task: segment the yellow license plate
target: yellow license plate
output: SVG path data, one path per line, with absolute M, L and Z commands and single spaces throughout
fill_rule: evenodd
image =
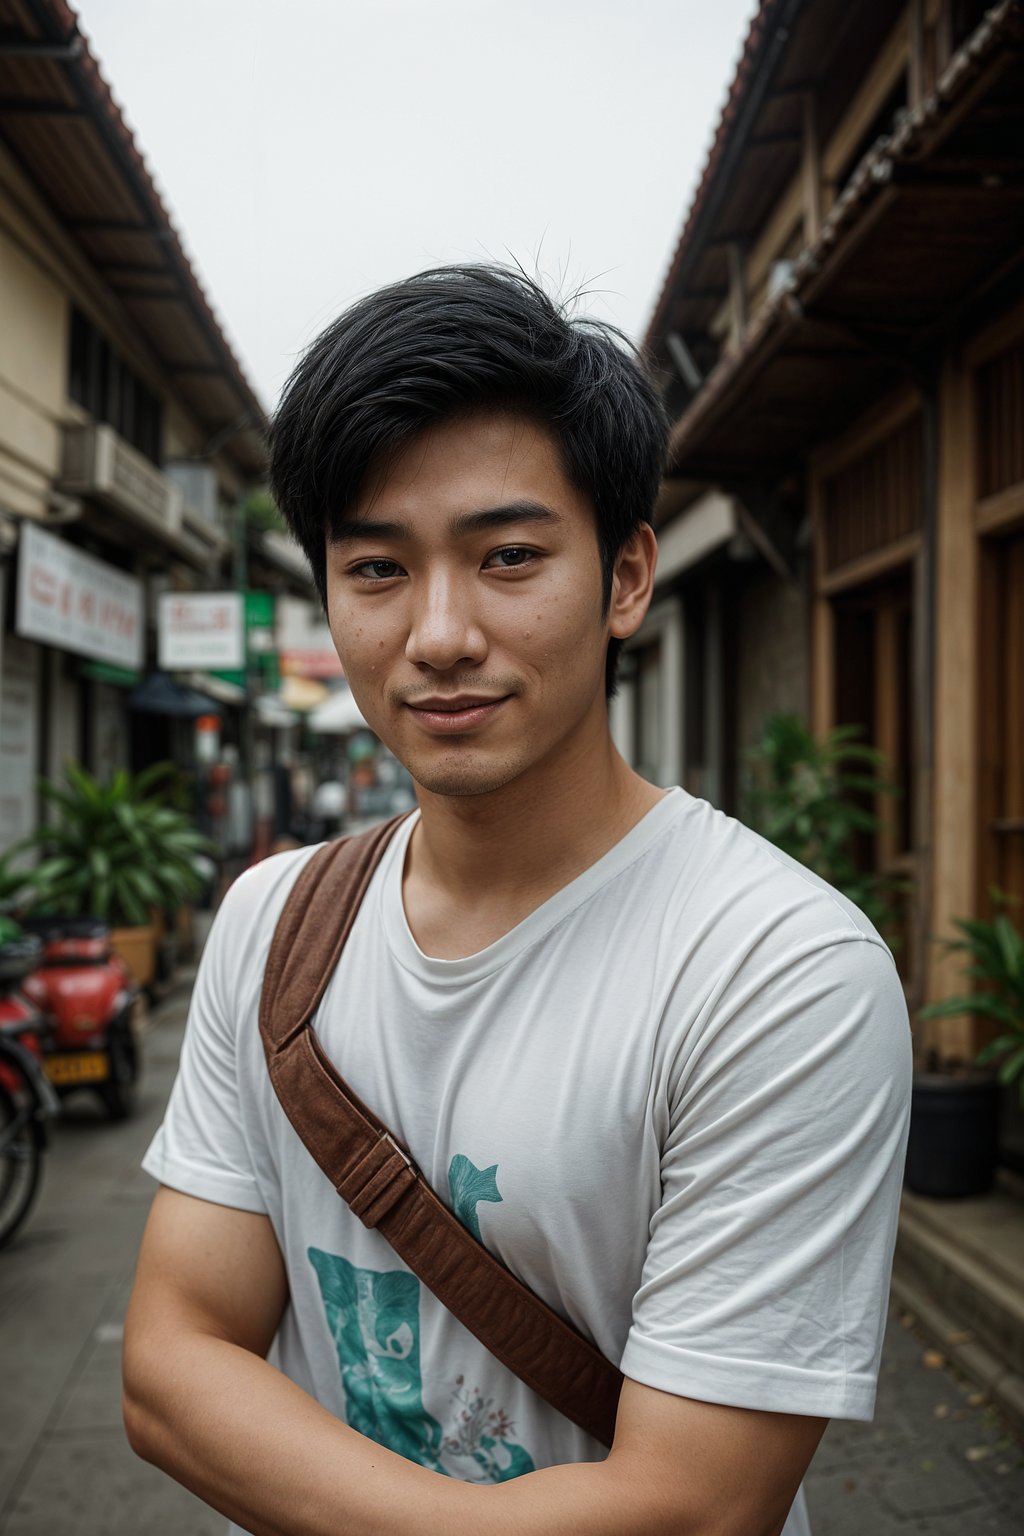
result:
M 52 1084 L 59 1086 L 104 1081 L 109 1075 L 108 1057 L 103 1051 L 50 1056 L 45 1061 L 45 1070 Z

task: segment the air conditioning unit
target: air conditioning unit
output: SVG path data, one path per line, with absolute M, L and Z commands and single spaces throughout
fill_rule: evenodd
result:
M 218 487 L 215 467 L 210 462 L 203 460 L 176 459 L 165 461 L 164 470 L 168 477 L 181 488 L 186 509 L 190 510 L 212 527 L 221 527 L 218 502 Z
M 96 501 L 149 532 L 166 538 L 175 536 L 181 528 L 183 495 L 179 487 L 106 424 L 92 423 L 87 425 L 66 427 L 64 434 L 61 490 Z

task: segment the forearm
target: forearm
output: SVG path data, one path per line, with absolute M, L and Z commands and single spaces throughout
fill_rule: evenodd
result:
M 176 1334 L 173 1346 L 151 1348 L 149 1361 L 137 1354 L 126 1376 L 126 1419 L 133 1448 L 255 1536 L 455 1536 L 468 1529 L 480 1536 L 592 1536 L 687 1536 L 704 1528 L 680 1520 L 679 1510 L 663 1512 L 615 1474 L 614 1462 L 563 1466 L 534 1472 L 509 1483 L 482 1487 L 446 1478 L 396 1455 L 341 1423 L 283 1375 L 257 1356 L 217 1337 Z
M 406 1531 L 451 1536 L 467 1514 L 457 1495 L 474 1491 L 434 1475 L 349 1429 L 265 1360 L 234 1344 L 211 1336 L 177 1333 L 172 1346 L 137 1349 L 126 1370 L 125 1421 L 133 1448 L 255 1536 L 394 1536 Z M 442 1509 L 437 1493 L 448 1494 Z

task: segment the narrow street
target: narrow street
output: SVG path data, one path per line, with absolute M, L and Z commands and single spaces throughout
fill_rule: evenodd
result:
M 0 1536 L 223 1536 L 224 1520 L 130 1452 L 120 1424 L 119 1344 L 137 1246 L 153 1190 L 138 1164 L 171 1087 L 183 1028 L 188 989 L 181 987 L 155 1011 L 145 1042 L 145 1076 L 139 1113 L 127 1124 L 111 1125 L 84 1095 L 55 1129 L 40 1201 L 11 1248 L 0 1254 L 0 1356 L 3 1366 L 0 1400 Z M 907 1318 L 890 1320 L 876 1420 L 872 1425 L 832 1424 L 807 1481 L 814 1536 L 1019 1536 L 1024 1493 L 1024 1449 L 970 1385 L 959 1381 Z
M 3 1361 L 0 1401 L 0 1530 L 7 1536 L 206 1536 L 223 1536 L 225 1521 L 183 1489 L 135 1457 L 125 1441 L 120 1414 L 120 1342 L 138 1243 L 154 1190 L 138 1163 L 160 1118 L 174 1077 L 188 993 L 183 987 L 155 1010 L 144 1043 L 144 1072 L 138 1113 L 127 1123 L 111 1124 L 87 1093 L 68 1101 L 65 1116 L 53 1129 L 40 1199 L 10 1248 L 0 1252 L 0 1357 Z

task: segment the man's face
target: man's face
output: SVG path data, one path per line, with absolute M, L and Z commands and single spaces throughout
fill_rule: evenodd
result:
M 357 703 L 372 728 L 426 790 L 444 796 L 480 795 L 498 790 L 540 763 L 554 763 L 571 744 L 604 727 L 604 659 L 610 627 L 602 612 L 602 576 L 593 507 L 564 477 L 553 436 L 522 418 L 492 413 L 440 425 L 420 435 L 375 479 L 372 475 L 338 538 L 327 539 L 328 616 L 335 644 Z

